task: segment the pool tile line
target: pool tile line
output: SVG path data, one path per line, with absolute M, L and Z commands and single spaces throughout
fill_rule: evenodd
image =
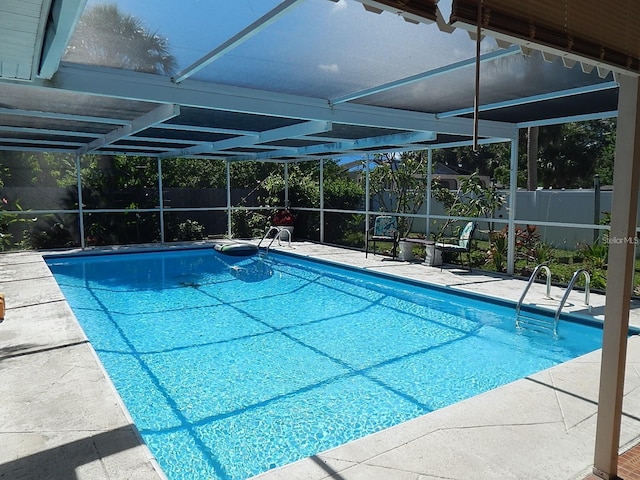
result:
M 329 285 L 328 287 L 332 288 L 340 293 L 344 292 L 349 294 L 350 296 L 354 296 L 368 303 L 368 306 L 359 311 L 363 311 L 376 305 L 380 304 L 390 297 L 395 297 L 393 292 L 384 292 L 376 290 L 380 297 L 375 301 L 363 296 L 359 296 L 351 292 L 347 292 L 343 290 L 337 289 L 333 286 Z M 327 277 L 334 278 L 340 281 L 344 281 L 344 278 L 329 273 L 318 277 L 311 283 L 317 283 Z M 446 328 L 451 329 L 451 326 L 440 322 L 434 319 L 429 319 L 430 322 L 436 323 Z M 332 319 L 318 319 L 301 325 L 311 324 L 316 322 L 330 320 Z M 405 314 L 408 313 L 402 310 L 398 310 L 391 306 L 385 305 L 389 308 L 397 310 L 401 314 Z M 414 287 L 418 285 L 414 283 L 408 284 Z M 247 301 L 254 301 L 252 300 L 243 300 L 238 303 L 241 303 Z M 299 278 L 306 279 L 306 277 L 300 275 Z M 467 332 L 463 330 L 459 331 L 463 333 Z M 328 286 L 323 283 L 322 285 L 326 287 Z M 450 295 L 451 295 L 451 292 L 446 292 Z
M 186 425 L 192 425 L 187 429 L 192 431 L 191 437 L 197 441 L 194 436 L 199 438 L 194 429 L 209 424 L 214 421 L 238 415 L 238 414 L 259 408 L 278 400 L 278 396 L 266 400 L 257 404 L 253 404 L 245 407 L 239 411 L 238 410 L 218 415 L 205 418 L 195 422 L 190 422 L 183 418 L 180 426 L 166 429 L 151 429 L 141 428 L 141 434 L 156 434 L 169 433 L 177 431 L 184 431 Z M 130 350 L 124 354 L 129 356 L 133 355 L 141 364 L 142 368 L 146 371 L 148 376 L 156 385 L 159 391 L 163 392 L 163 395 L 173 411 L 177 414 L 176 405 L 171 399 L 169 394 L 161 386 L 156 376 L 152 373 L 150 368 L 142 358 L 133 345 L 129 344 Z M 117 326 L 117 322 L 109 315 L 110 320 L 116 327 L 125 342 L 129 343 L 126 334 Z M 214 456 L 202 442 L 196 442 L 201 444 L 201 448 L 207 448 L 205 453 L 214 464 L 221 466 L 218 462 L 213 461 Z M 301 392 L 313 388 L 318 388 L 318 384 L 310 385 L 298 390 Z M 102 305 L 102 300 L 94 294 L 94 298 L 98 305 Z M 279 397 L 282 398 L 287 397 L 296 392 L 287 392 Z M 348 376 L 359 373 L 350 368 L 351 372 L 344 375 Z M 279 329 L 272 327 L 276 333 L 284 334 Z M 253 316 L 239 309 L 245 315 Z M 332 378 L 327 381 L 336 381 L 336 378 Z M 93 291 L 93 286 L 89 286 L 89 290 Z M 311 346 L 303 343 L 303 345 L 312 348 Z M 97 349 L 99 353 L 103 349 Z M 431 410 L 425 408 L 425 412 Z M 212 296 L 209 292 L 208 296 Z M 261 320 L 253 318 L 257 321 Z
M 382 367 L 437 349 L 471 336 L 475 336 L 480 327 L 470 331 L 455 330 L 462 334 L 463 336 L 422 349 L 410 352 L 399 357 L 395 357 L 361 369 L 356 369 L 352 365 L 300 340 L 294 335 L 288 334 L 287 330 L 298 328 L 313 323 L 332 320 L 333 318 L 320 319 L 310 322 L 282 327 L 277 327 L 262 319 L 242 309 L 239 305 L 252 300 L 242 300 L 237 302 L 230 302 L 229 305 L 237 309 L 239 313 L 252 319 L 283 335 L 318 355 L 323 356 L 333 362 L 349 370 L 348 374 L 336 376 L 321 382 L 287 393 L 286 396 L 311 390 L 343 377 L 348 377 L 354 375 L 363 375 L 370 381 L 375 383 L 421 408 L 426 413 L 434 410 L 431 406 L 424 405 L 412 396 L 408 396 L 394 388 L 381 382 L 366 373 Z M 368 303 L 367 309 L 385 300 L 390 294 L 383 294 L 375 301 L 365 298 L 361 298 Z M 301 288 L 317 282 L 325 277 L 319 275 L 307 283 L 308 278 L 304 276 L 298 277 L 305 282 Z M 225 414 L 224 418 L 238 414 L 238 411 Z M 268 399 L 255 406 L 262 406 L 268 404 Z M 444 328 L 451 330 L 449 325 L 437 323 Z M 277 402 L 281 397 L 272 397 L 271 401 Z M 272 332 L 265 332 L 257 335 L 266 335 Z M 220 301 L 216 296 L 210 295 Z M 293 291 L 301 290 L 298 288 Z
M 318 355 L 326 358 L 337 365 L 348 370 L 348 372 L 340 375 L 334 376 L 321 382 L 303 387 L 294 391 L 287 392 L 286 394 L 261 402 L 260 405 L 264 405 L 295 394 L 313 390 L 329 383 L 334 382 L 342 378 L 348 378 L 355 375 L 363 375 L 369 380 L 416 405 L 425 411 L 433 411 L 430 407 L 424 405 L 416 399 L 399 392 L 389 386 L 382 383 L 378 380 L 367 375 L 366 371 L 381 367 L 394 362 L 400 361 L 407 357 L 418 355 L 453 342 L 454 340 L 409 353 L 400 357 L 395 357 L 373 365 L 361 369 L 357 369 L 348 363 L 329 354 L 309 344 L 304 342 L 295 336 L 287 332 L 288 330 L 311 324 L 311 321 L 306 324 L 281 327 L 276 327 L 246 311 L 236 308 L 240 313 L 272 329 L 271 331 L 255 335 L 257 336 L 278 333 Z M 314 321 L 313 323 L 330 321 L 330 318 L 323 319 Z

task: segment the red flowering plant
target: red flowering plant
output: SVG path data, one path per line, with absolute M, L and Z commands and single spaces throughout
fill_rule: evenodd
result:
M 287 209 L 281 209 L 276 212 L 272 218 L 272 225 L 279 226 L 293 226 L 295 222 L 295 216 Z

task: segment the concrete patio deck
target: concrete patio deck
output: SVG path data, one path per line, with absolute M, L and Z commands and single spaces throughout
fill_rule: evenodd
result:
M 39 252 L 0 254 L 0 291 L 5 293 L 7 308 L 4 323 L 0 324 L 0 442 L 0 479 L 158 479 L 165 478 L 138 433 Z M 336 480 L 519 479 L 584 479 L 590 472 L 593 459 L 600 356 L 599 350 L 500 388 L 295 463 L 259 475 L 255 480 Z M 443 269 L 371 255 L 367 259 L 362 252 L 296 241 L 290 246 L 274 247 L 284 251 L 516 301 L 525 286 L 523 280 L 450 268 Z M 640 336 L 629 340 L 621 445 L 622 452 L 640 441 Z M 557 303 L 544 299 L 544 285 L 535 284 L 526 301 L 553 309 Z M 604 296 L 592 293 L 590 314 L 601 321 L 604 311 Z M 582 306 L 583 295 L 576 291 L 570 297 L 566 310 L 589 314 L 589 308 Z M 631 324 L 640 328 L 640 310 L 635 303 L 631 305 Z M 552 295 L 559 299 L 563 290 L 552 287 Z

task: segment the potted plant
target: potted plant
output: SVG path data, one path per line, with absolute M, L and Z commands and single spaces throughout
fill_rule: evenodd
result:
M 285 208 L 277 211 L 272 218 L 272 225 L 281 228 L 287 229 L 292 236 L 294 228 L 295 217 L 289 210 Z

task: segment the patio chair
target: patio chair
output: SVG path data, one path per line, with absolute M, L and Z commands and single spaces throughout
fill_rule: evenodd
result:
M 388 215 L 382 215 L 375 218 L 373 227 L 369 229 L 366 236 L 365 257 L 368 256 L 369 244 L 370 240 L 374 246 L 372 250 L 375 255 L 375 250 L 376 242 L 382 241 L 387 242 L 392 242 L 392 258 L 396 258 L 399 239 L 399 234 L 396 217 Z
M 477 225 L 475 222 L 471 221 L 465 225 L 455 243 L 436 242 L 435 246 L 443 252 L 456 253 L 460 259 L 461 265 L 464 267 L 462 256 L 463 253 L 467 253 L 469 264 L 469 271 L 471 271 L 471 253 L 472 239 L 476 229 Z

